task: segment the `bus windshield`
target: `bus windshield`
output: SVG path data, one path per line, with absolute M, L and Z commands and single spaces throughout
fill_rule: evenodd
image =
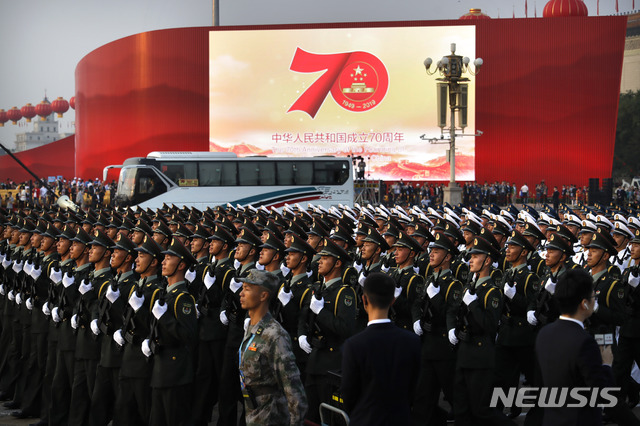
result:
M 121 171 L 118 185 L 117 196 L 117 201 L 123 205 L 128 205 L 139 204 L 167 191 L 167 187 L 152 168 L 142 167 L 124 167 Z

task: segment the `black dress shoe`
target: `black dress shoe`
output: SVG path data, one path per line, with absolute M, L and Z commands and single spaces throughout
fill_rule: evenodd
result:
M 25 419 L 31 417 L 35 417 L 33 416 L 23 410 L 19 410 L 11 413 L 11 417 L 12 416 L 19 419 Z
M 8 401 L 12 399 L 12 395 L 11 395 L 8 393 L 4 392 L 0 392 L 0 401 Z
M 14 401 L 8 401 L 3 404 L 5 408 L 10 409 L 16 409 L 20 408 L 18 403 Z

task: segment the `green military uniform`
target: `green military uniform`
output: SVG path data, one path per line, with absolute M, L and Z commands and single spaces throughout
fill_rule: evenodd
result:
M 268 312 L 258 323 L 248 328 L 239 349 L 239 370 L 241 374 L 241 381 L 244 385 L 248 396 L 245 400 L 246 422 L 247 426 L 271 424 L 303 425 L 307 407 L 305 394 L 292 351 L 291 341 L 287 332 Z

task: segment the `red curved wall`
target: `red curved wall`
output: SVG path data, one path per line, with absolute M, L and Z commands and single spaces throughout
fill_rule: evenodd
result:
M 611 175 L 626 24 L 626 17 L 575 17 L 577 18 L 497 19 L 476 21 L 477 35 L 476 55 L 484 59 L 484 66 L 477 78 L 476 99 L 476 126 L 485 133 L 476 139 L 476 181 L 508 180 L 519 185 L 526 182 L 531 186 L 544 178 L 549 186 L 567 184 L 587 185 L 589 177 L 605 178 Z M 112 42 L 83 57 L 76 70 L 76 173 L 85 178 L 99 176 L 104 165 L 119 164 L 128 157 L 145 155 L 152 150 L 208 150 L 208 33 L 212 28 L 184 28 L 143 33 Z M 393 26 L 420 25 L 469 25 L 471 21 L 425 21 L 384 24 Z M 380 23 L 328 25 L 362 27 L 384 25 Z M 438 52 L 415 52 L 421 58 Z M 313 25 L 296 25 L 295 28 L 313 28 Z M 233 30 L 230 26 L 216 30 Z
M 74 175 L 74 160 L 73 162 L 75 137 L 76 136 L 72 135 L 67 137 L 39 147 L 13 154 L 35 174 L 40 178 L 46 181 L 48 176 L 62 176 L 66 179 L 73 179 Z M 4 153 L 4 151 L 0 151 L 3 155 L 0 156 L 0 180 L 4 181 L 10 179 L 17 183 L 34 179 L 31 175 L 12 158 Z

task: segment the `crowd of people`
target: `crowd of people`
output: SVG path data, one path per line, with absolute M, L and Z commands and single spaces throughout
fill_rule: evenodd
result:
M 348 339 L 367 327 L 371 310 L 362 288 L 372 273 L 386 274 L 395 282 L 394 301 L 387 311 L 391 322 L 420 338 L 420 358 L 406 403 L 411 424 L 443 424 L 451 417 L 459 424 L 510 423 L 520 410 L 488 406 L 493 390 L 518 387 L 521 373 L 529 385 L 541 386 L 534 356 L 534 341 L 541 327 L 555 321 L 560 314 L 554 302 L 555 285 L 568 270 L 584 268 L 593 277 L 597 307 L 585 328 L 590 332 L 617 335 L 612 368 L 619 391 L 616 406 L 607 412 L 615 421 L 638 424 L 630 409 L 639 401 L 638 385 L 631 375 L 634 360 L 640 359 L 640 289 L 640 223 L 633 206 L 617 207 L 560 205 L 560 209 L 523 207 L 423 206 L 285 206 L 281 211 L 255 206 L 219 206 L 204 210 L 167 206 L 154 210 L 108 208 L 66 209 L 30 201 L 15 211 L 0 210 L 0 397 L 16 416 L 40 418 L 40 424 L 64 425 L 148 424 L 152 425 L 209 424 L 215 407 L 219 425 L 237 425 L 239 406 L 247 424 L 263 424 L 263 419 L 281 419 L 284 424 L 320 423 L 320 403 L 334 401 L 333 394 L 341 391 L 335 375 L 343 366 L 342 349 Z M 526 414 L 530 424 L 543 424 L 544 410 L 535 407 Z M 357 411 L 353 393 L 346 388 L 343 409 Z

